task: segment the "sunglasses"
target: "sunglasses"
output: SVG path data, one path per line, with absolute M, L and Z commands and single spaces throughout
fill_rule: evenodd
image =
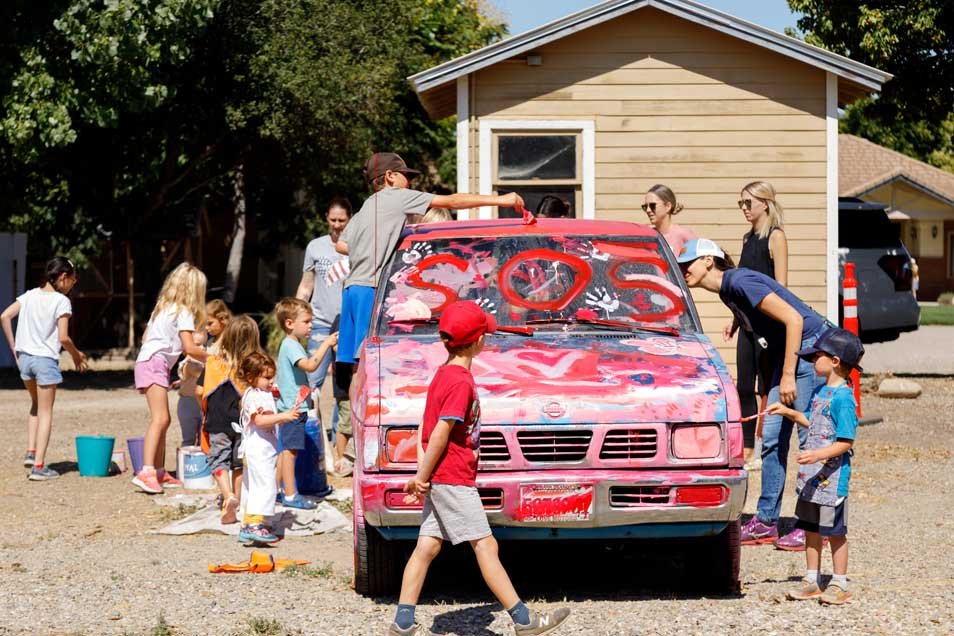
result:
M 741 199 L 737 201 L 738 207 L 741 209 L 751 209 L 753 200 L 749 198 L 745 199 Z
M 648 209 L 655 213 L 657 205 L 658 204 L 654 202 L 646 204 L 647 203 L 645 203 L 641 205 L 642 210 L 646 213 Z

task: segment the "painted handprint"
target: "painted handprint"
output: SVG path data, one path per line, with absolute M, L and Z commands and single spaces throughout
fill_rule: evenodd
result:
M 481 309 L 490 314 L 497 314 L 497 309 L 496 304 L 488 298 L 481 298 L 475 301 L 476 303 Z
M 402 261 L 407 264 L 412 265 L 433 254 L 433 248 L 430 243 L 415 243 L 413 248 L 406 251 L 402 254 Z
M 585 302 L 589 305 L 601 308 L 609 313 L 616 311 L 620 305 L 619 299 L 614 295 L 604 286 L 595 288 L 592 292 L 586 292 L 586 297 Z

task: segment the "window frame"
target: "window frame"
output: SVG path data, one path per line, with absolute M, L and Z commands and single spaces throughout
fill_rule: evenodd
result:
M 577 189 L 574 204 L 577 219 L 595 219 L 595 123 L 591 120 L 504 120 L 480 119 L 479 127 L 479 194 L 494 195 L 498 186 L 513 187 L 538 187 L 550 184 L 563 187 L 572 186 Z M 547 136 L 577 134 L 577 180 L 551 179 L 498 181 L 499 136 Z M 479 209 L 479 219 L 495 219 L 493 208 L 484 206 Z

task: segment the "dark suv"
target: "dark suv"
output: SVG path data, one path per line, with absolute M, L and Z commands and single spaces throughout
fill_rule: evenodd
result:
M 910 255 L 901 240 L 898 226 L 890 221 L 884 204 L 864 202 L 858 199 L 842 198 L 839 202 L 839 240 L 840 290 L 844 275 L 844 263 L 849 262 L 855 263 L 855 277 L 858 282 L 858 314 L 861 340 L 866 343 L 896 340 L 900 333 L 919 329 L 920 310 L 912 291 L 913 275 Z M 840 319 L 842 303 L 839 295 Z

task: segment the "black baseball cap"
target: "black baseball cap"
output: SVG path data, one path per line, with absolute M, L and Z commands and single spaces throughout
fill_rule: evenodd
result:
M 374 153 L 367 161 L 364 166 L 364 173 L 367 181 L 371 182 L 382 176 L 388 171 L 401 173 L 410 178 L 420 175 L 420 171 L 409 168 L 403 159 L 398 154 L 389 152 Z
M 855 368 L 860 372 L 862 368 L 858 364 L 865 352 L 859 337 L 843 328 L 833 327 L 819 336 L 814 345 L 797 351 L 796 355 L 809 361 L 813 359 L 815 354 L 819 352 L 838 357 L 844 363 Z

